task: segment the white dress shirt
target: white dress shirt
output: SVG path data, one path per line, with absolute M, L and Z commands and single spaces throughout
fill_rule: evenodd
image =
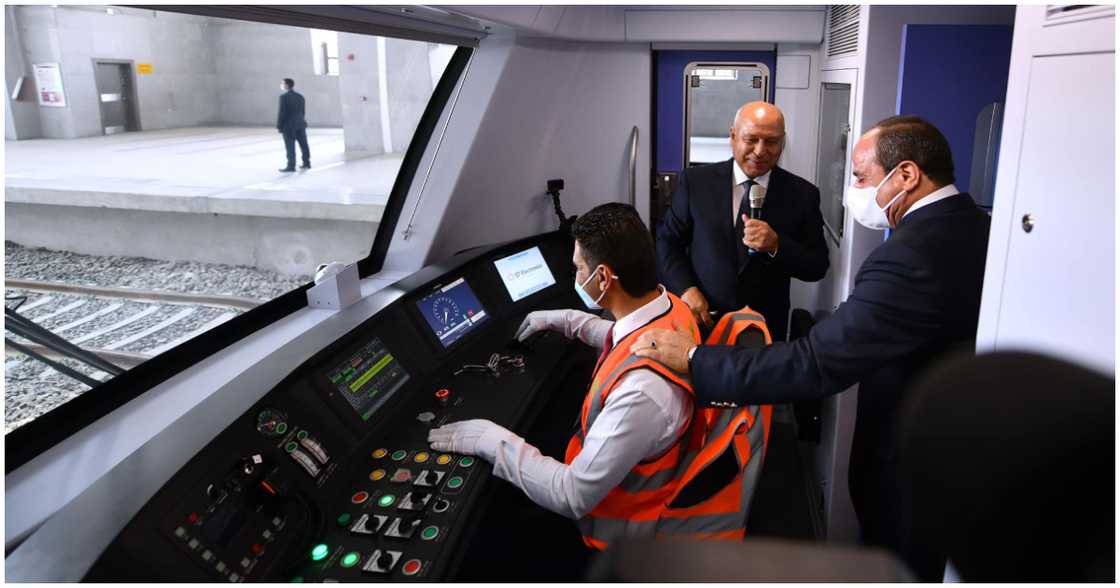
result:
M 745 196 L 746 191 L 743 183 L 751 179 L 742 169 L 738 162 L 732 158 L 733 168 L 732 207 L 732 224 L 735 225 L 739 222 L 739 210 L 742 200 Z M 772 169 L 765 172 L 767 173 L 752 179 L 758 184 L 767 190 Z M 767 253 L 773 258 L 776 254 L 776 251 Z M 742 239 L 742 235 L 738 236 L 740 242 Z
M 536 504 L 569 518 L 578 519 L 594 509 L 640 460 L 660 455 L 674 443 L 693 410 L 691 399 L 685 390 L 648 369 L 636 369 L 625 373 L 607 398 L 604 407 L 588 431 L 581 451 L 570 465 L 545 456 L 519 436 L 506 431 L 498 442 L 492 473 L 518 486 Z M 562 324 L 553 326 L 569 338 L 578 337 L 583 343 L 602 349 L 612 323 L 585 312 L 568 310 L 563 312 Z M 661 296 L 614 323 L 613 338 L 616 342 L 668 310 L 671 303 L 663 288 Z
M 903 218 L 916 210 L 958 194 L 960 193 L 955 184 L 949 184 L 923 197 L 911 205 L 911 207 L 903 214 Z

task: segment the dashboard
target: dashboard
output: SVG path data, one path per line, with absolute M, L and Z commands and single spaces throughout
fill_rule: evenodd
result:
M 571 243 L 558 232 L 493 247 L 469 250 L 440 265 L 427 267 L 394 285 L 403 294 L 293 370 L 180 468 L 130 520 L 89 569 L 85 581 L 431 581 L 452 579 L 471 537 L 480 527 L 494 483 L 487 464 L 469 456 L 430 451 L 426 440 L 429 429 L 458 420 L 485 418 L 525 435 L 561 381 L 595 352 L 553 333 L 521 345 L 511 338 L 525 315 L 535 309 L 579 307 L 571 282 Z M 568 421 L 575 414 L 548 415 Z

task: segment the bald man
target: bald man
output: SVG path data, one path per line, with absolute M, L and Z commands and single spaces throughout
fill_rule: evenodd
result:
M 809 282 L 821 280 L 829 267 L 828 251 L 824 239 L 819 190 L 807 181 L 777 166 L 785 141 L 785 118 L 778 108 L 766 102 L 745 103 L 736 114 L 729 132 L 733 157 L 729 161 L 686 169 L 682 174 L 670 208 L 657 233 L 658 269 L 668 288 L 690 306 L 699 323 L 710 325 L 718 315 L 749 305 L 764 316 L 774 340 L 785 340 L 788 320 L 790 277 Z M 760 219 L 748 218 L 750 185 L 758 184 L 766 191 Z

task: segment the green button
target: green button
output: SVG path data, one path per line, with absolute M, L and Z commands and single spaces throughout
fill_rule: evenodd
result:
M 276 433 L 281 434 L 285 433 L 287 431 L 288 427 L 286 423 L 282 422 L 278 424 L 277 424 L 275 428 Z
M 305 430 L 301 430 L 297 432 L 296 437 L 297 440 L 302 440 L 308 437 L 308 432 Z
M 385 494 L 379 499 L 378 504 L 382 507 L 388 507 L 393 505 L 396 501 L 396 497 L 392 494 Z
M 464 457 L 460 459 L 459 465 L 463 467 L 470 467 L 475 463 L 475 459 L 471 457 Z
M 349 552 L 342 558 L 341 563 L 342 567 L 347 568 L 353 567 L 355 565 L 360 561 L 361 557 L 357 552 Z
M 459 477 L 460 476 L 455 476 L 450 478 L 447 483 L 447 487 L 452 489 L 459 488 L 463 483 L 463 478 Z
M 337 522 L 339 525 L 344 527 L 349 525 L 352 519 L 352 515 L 349 513 L 343 513 L 337 517 Z
M 311 558 L 315 561 L 320 561 L 326 557 L 329 553 L 329 547 L 325 544 L 318 544 L 312 549 L 311 554 Z
M 439 532 L 439 528 L 436 526 L 429 526 L 422 530 L 421 536 L 423 540 L 431 540 L 438 536 Z
M 396 461 L 401 461 L 407 456 L 407 452 L 404 450 L 396 450 L 391 456 L 392 459 Z
M 301 576 L 295 576 L 297 577 L 293 577 L 290 581 L 290 583 L 303 583 L 305 579 Z
M 285 445 L 285 451 L 289 453 L 293 452 L 297 447 L 297 443 L 295 442 L 290 442 Z

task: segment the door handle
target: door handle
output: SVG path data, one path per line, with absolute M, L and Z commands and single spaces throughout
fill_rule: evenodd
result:
M 1022 228 L 1024 232 L 1029 233 L 1033 230 L 1034 226 L 1034 221 L 1032 213 L 1027 213 L 1022 217 L 1021 224 Z

